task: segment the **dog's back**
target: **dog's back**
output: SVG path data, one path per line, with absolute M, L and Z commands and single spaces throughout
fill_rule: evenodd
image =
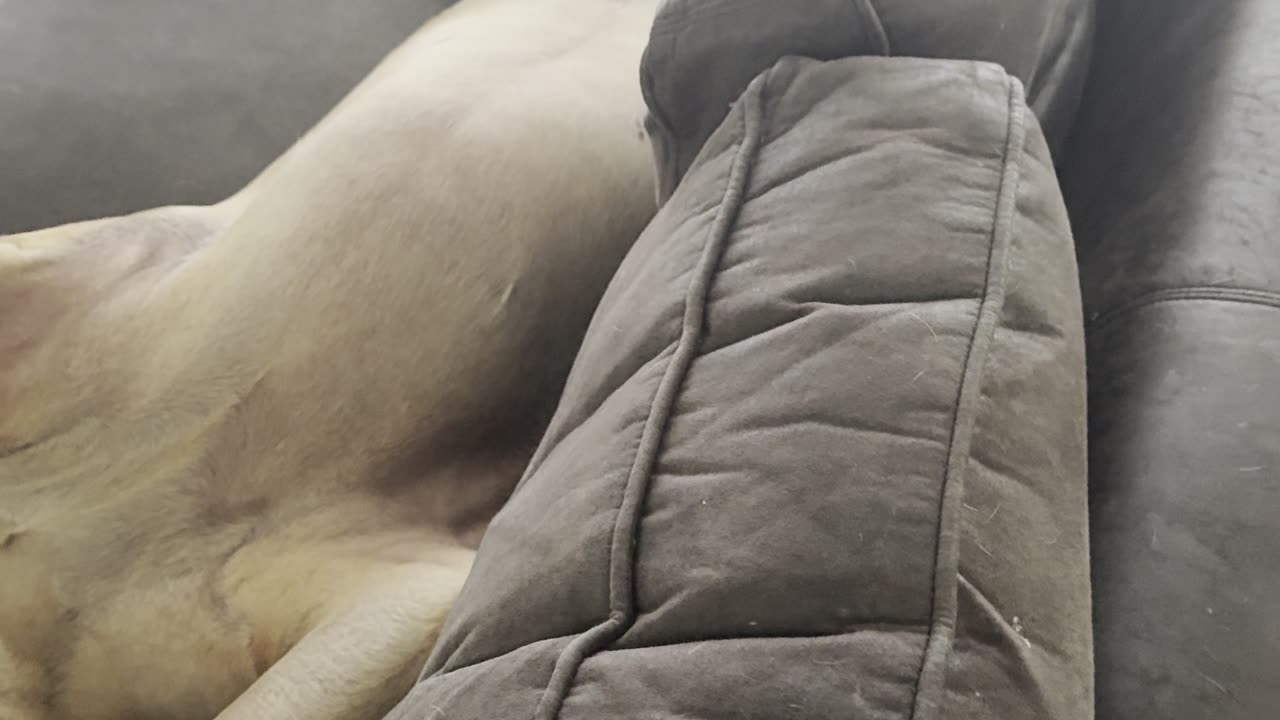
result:
M 211 717 L 240 697 L 221 717 L 377 718 L 417 669 L 468 567 L 474 539 L 514 484 L 547 419 L 588 319 L 612 271 L 655 208 L 636 72 L 653 4 L 566 0 L 468 0 L 433 21 L 392 55 L 323 122 L 237 196 L 210 208 L 172 208 L 0 239 L 0 666 L 0 718 L 102 720 L 132 717 Z

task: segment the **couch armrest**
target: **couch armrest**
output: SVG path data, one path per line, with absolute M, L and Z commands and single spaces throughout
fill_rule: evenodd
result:
M 1076 232 L 1089 331 L 1091 454 L 1099 717 L 1105 720 L 1137 718 L 1244 720 L 1274 715 L 1280 704 L 1280 359 L 1280 101 L 1280 5 L 1270 0 L 1110 0 L 1100 3 L 1096 57 L 1072 144 L 1062 169 Z
M 473 720 L 615 718 L 762 720 L 845 717 L 974 720 L 1079 720 L 1092 714 L 1092 672 L 1085 498 L 1083 337 L 1071 237 L 1046 145 L 1016 80 L 987 62 L 854 57 L 826 63 L 789 57 L 752 82 L 624 262 L 600 305 L 548 432 L 518 490 L 493 522 L 423 680 L 392 718 Z

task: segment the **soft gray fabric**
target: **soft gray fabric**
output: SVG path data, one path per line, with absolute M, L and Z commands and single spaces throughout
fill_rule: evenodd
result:
M 1079 243 L 1084 297 L 1089 317 L 1090 417 L 1099 717 L 1105 720 L 1248 720 L 1277 716 L 1280 705 L 1280 3 L 1270 0 L 1109 0 L 1100 7 L 1098 55 L 1078 127 L 1063 169 Z
M 1016 82 L 995 65 L 962 61 L 856 57 L 823 63 L 791 57 L 751 83 L 622 266 L 596 315 L 554 420 L 525 478 L 484 539 L 476 565 L 421 683 L 390 718 L 472 720 L 603 718 L 699 719 L 860 718 L 1080 720 L 1092 716 L 1092 678 L 1084 473 L 1083 339 L 1070 234 L 1045 142 Z
M 220 201 L 257 173 L 314 123 L 395 45 L 448 3 L 447 0 L 5 0 L 0 1 L 0 235 L 169 204 L 198 204 Z
M 1093 0 L 737 0 L 665 0 L 657 16 L 642 70 L 643 84 L 652 112 L 649 122 L 659 166 L 666 171 L 659 177 L 659 194 L 668 195 L 710 133 L 718 126 L 726 106 L 744 90 L 748 82 L 783 56 L 794 55 L 822 60 L 863 55 L 968 59 L 994 61 L 1021 80 L 1054 152 L 1067 137 L 1087 68 L 1093 27 Z M 674 145 L 663 145 L 667 137 L 674 138 Z

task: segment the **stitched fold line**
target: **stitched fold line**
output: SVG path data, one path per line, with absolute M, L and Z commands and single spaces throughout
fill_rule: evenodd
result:
M 741 138 L 731 164 L 725 190 L 685 295 L 683 320 L 675 351 L 669 360 L 653 398 L 624 489 L 611 541 L 609 586 L 610 612 L 608 618 L 572 640 L 559 657 L 533 716 L 537 720 L 556 720 L 582 662 L 622 637 L 635 620 L 635 561 L 641 512 L 674 405 L 702 341 L 709 292 L 744 199 L 754 160 L 761 143 L 763 120 L 763 92 L 771 74 L 771 70 L 753 81 L 741 98 Z
M 879 54 L 886 57 L 892 55 L 892 47 L 885 27 L 879 13 L 872 0 L 853 0 L 856 8 L 864 21 L 863 34 L 876 49 Z
M 1280 308 L 1280 293 L 1261 289 L 1204 286 L 1185 287 L 1161 289 L 1142 294 L 1131 300 L 1097 315 L 1089 323 L 1088 329 L 1092 333 L 1105 331 L 1112 324 L 1150 306 L 1172 302 L 1189 301 L 1204 301 L 1249 304 L 1267 307 Z
M 960 515 L 963 504 L 964 478 L 968 465 L 984 369 L 1005 300 L 1007 265 L 1019 180 L 1020 159 L 1026 134 L 1023 87 L 1016 78 L 1006 76 L 1008 103 L 1005 147 L 989 245 L 984 291 L 962 371 L 941 494 L 932 593 L 931 623 L 911 713 L 912 720 L 938 720 L 944 717 L 943 710 L 947 664 L 953 646 L 958 607 L 959 568 L 961 531 Z

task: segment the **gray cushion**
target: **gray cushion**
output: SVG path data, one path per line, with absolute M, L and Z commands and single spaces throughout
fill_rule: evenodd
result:
M 10 0 L 0 3 L 0 235 L 171 204 L 205 204 L 223 199 L 260 171 L 335 104 L 382 56 L 449 2 L 445 0 L 185 0 Z
M 653 111 L 651 127 L 659 137 L 674 136 L 685 156 L 665 156 L 675 149 L 657 144 L 658 162 L 668 171 L 660 180 L 660 194 L 667 195 L 723 116 L 724 108 L 740 94 L 750 80 L 783 56 L 794 55 L 822 59 L 864 55 L 986 60 L 997 63 L 1022 81 L 1052 150 L 1056 152 L 1070 130 L 1088 63 L 1093 28 L 1094 0 L 766 0 L 664 0 L 654 25 L 642 72 L 646 95 Z
M 1092 677 L 1084 467 L 1084 371 L 1080 307 L 1070 233 L 1044 139 L 1016 81 L 995 65 L 963 61 L 857 57 L 825 63 L 791 57 L 751 83 L 625 261 L 593 322 L 550 429 L 514 497 L 496 518 L 421 683 L 390 717 L 400 719 L 593 718 L 976 718 L 1075 720 L 1092 716 Z M 680 103 L 719 102 L 692 95 Z

